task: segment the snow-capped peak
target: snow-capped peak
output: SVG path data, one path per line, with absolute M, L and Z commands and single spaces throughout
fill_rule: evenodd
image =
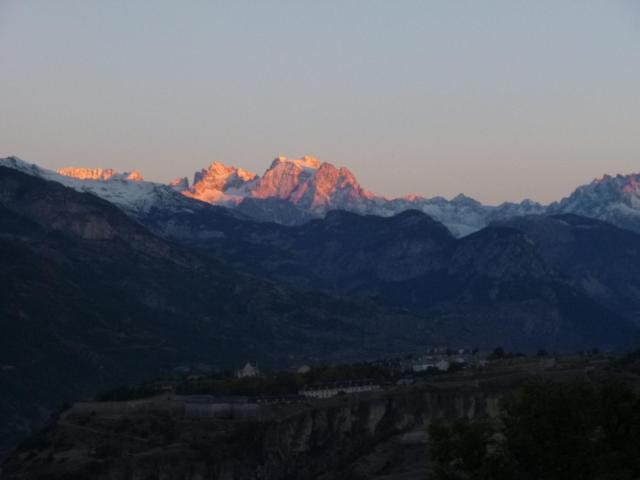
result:
M 119 174 L 107 170 L 95 169 L 62 169 L 68 174 L 63 174 L 42 168 L 34 164 L 29 164 L 13 156 L 0 159 L 0 166 L 11 168 L 33 176 L 60 183 L 75 190 L 93 194 L 114 204 L 130 215 L 135 216 L 145 215 L 153 209 L 164 209 L 179 210 L 191 208 L 193 205 L 190 200 L 166 185 L 144 181 L 139 173 L 134 171 L 129 173 Z M 77 176 L 67 175 L 74 172 Z
M 241 168 L 231 167 L 218 162 L 214 162 L 206 168 L 195 173 L 192 186 L 180 190 L 184 195 L 209 203 L 227 205 L 236 205 L 249 194 L 250 189 L 257 179 L 257 175 Z
M 137 181 L 144 181 L 144 179 L 138 170 L 134 170 L 130 172 L 118 173 L 114 169 L 110 168 L 105 169 L 99 168 L 73 167 L 65 167 L 57 170 L 58 174 L 65 176 L 82 180 L 99 180 L 106 181 L 114 179 Z
M 316 158 L 312 156 L 304 156 L 299 159 L 290 159 L 285 156 L 279 156 L 275 158 L 270 167 L 270 169 L 275 167 L 280 163 L 289 163 L 297 166 L 301 168 L 317 169 L 321 167 L 321 162 Z
M 362 202 L 374 196 L 360 187 L 353 174 L 346 167 L 338 168 L 329 163 L 322 163 L 314 157 L 306 156 L 299 159 L 289 159 L 285 157 L 277 157 L 263 176 L 256 181 L 250 193 L 250 197 L 263 199 L 270 198 L 275 198 L 287 201 L 311 213 L 322 214 L 331 209 L 343 209 L 352 210 L 356 207 L 360 207 Z
M 169 186 L 178 192 L 183 192 L 189 188 L 189 181 L 187 177 L 181 177 L 173 180 L 168 183 Z
M 215 188 L 222 191 L 239 186 L 243 183 L 251 181 L 258 177 L 257 175 L 241 168 L 227 166 L 219 162 L 213 162 L 210 166 L 195 173 L 193 182 L 194 188 L 199 184 L 205 184 L 211 188 Z
M 11 168 L 22 172 L 31 175 L 43 178 L 46 178 L 50 175 L 55 177 L 56 173 L 42 168 L 35 164 L 31 164 L 15 156 L 8 156 L 10 157 L 0 158 L 0 166 Z
M 630 174 L 628 175 L 604 175 L 588 184 L 579 187 L 569 196 L 549 206 L 547 210 L 551 213 L 573 213 L 606 221 L 625 228 L 640 231 L 640 174 Z

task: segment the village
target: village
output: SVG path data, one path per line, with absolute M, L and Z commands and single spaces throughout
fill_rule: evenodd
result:
M 376 378 L 353 378 L 322 382 L 314 382 L 306 384 L 295 393 L 291 392 L 284 395 L 258 395 L 253 398 L 256 404 L 275 403 L 290 403 L 315 399 L 326 399 L 341 395 L 346 395 L 377 391 L 394 386 L 411 385 L 419 378 L 429 375 L 471 368 L 483 368 L 486 364 L 486 359 L 480 356 L 478 350 L 460 349 L 454 350 L 447 347 L 436 347 L 427 349 L 423 355 L 409 355 L 403 358 L 384 359 L 366 363 L 361 365 L 376 370 Z M 259 378 L 263 375 L 257 364 L 247 361 L 244 366 L 234 371 L 235 378 L 242 379 Z M 308 375 L 312 370 L 311 366 L 305 364 L 289 368 L 288 373 L 298 375 Z M 189 378 L 197 381 L 199 377 L 192 374 Z M 349 366 L 335 367 L 336 369 L 344 368 L 348 370 Z M 245 402 L 250 400 L 241 397 L 240 401 Z M 195 400 L 202 402 L 204 398 L 199 398 Z M 212 401 L 216 398 L 210 397 Z
M 499 348 L 490 353 L 475 350 L 439 347 L 427 349 L 423 354 L 346 365 L 313 367 L 306 364 L 294 366 L 286 371 L 262 372 L 258 365 L 249 361 L 231 373 L 214 375 L 190 373 L 180 379 L 154 382 L 138 387 L 128 387 L 114 390 L 87 401 L 75 403 L 68 415 L 130 414 L 158 410 L 187 417 L 203 417 L 230 420 L 267 420 L 273 418 L 280 406 L 288 408 L 306 408 L 320 402 L 334 402 L 353 397 L 377 395 L 405 390 L 438 389 L 445 385 L 449 388 L 454 385 L 458 388 L 466 386 L 477 388 L 486 378 L 495 383 L 496 378 L 510 379 L 514 376 L 535 374 L 541 372 L 561 374 L 564 370 L 573 370 L 587 360 L 592 364 L 597 361 L 597 355 L 580 353 L 574 356 L 564 356 L 558 365 L 559 357 L 541 352 L 532 356 L 508 353 Z
M 527 355 L 511 353 L 499 348 L 489 352 L 461 349 L 433 348 L 418 354 L 351 364 L 331 365 L 293 363 L 288 370 L 270 370 L 248 360 L 231 372 L 202 373 L 203 365 L 168 379 L 114 389 L 61 408 L 52 418 L 50 427 L 17 454 L 22 461 L 28 457 L 42 466 L 81 469 L 99 467 L 105 462 L 129 462 L 131 458 L 153 468 L 169 456 L 191 463 L 208 459 L 215 462 L 230 451 L 238 455 L 260 455 L 264 448 L 288 449 L 292 452 L 313 452 L 329 442 L 339 450 L 376 443 L 376 453 L 387 459 L 406 451 L 408 466 L 416 458 L 422 458 L 427 447 L 426 428 L 435 419 L 473 419 L 496 416 L 502 399 L 533 381 L 571 385 L 578 381 L 587 384 L 602 383 L 613 370 L 628 378 L 632 368 L 637 366 L 636 356 L 626 361 L 613 354 L 594 351 L 558 354 L 541 351 Z

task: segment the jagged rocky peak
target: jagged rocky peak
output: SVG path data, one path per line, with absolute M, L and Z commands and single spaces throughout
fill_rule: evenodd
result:
M 226 165 L 215 161 L 207 167 L 195 173 L 191 187 L 185 179 L 176 179 L 168 185 L 187 196 L 206 202 L 231 206 L 240 204 L 244 198 L 261 199 L 275 199 L 284 200 L 314 214 L 323 213 L 330 208 L 351 208 L 353 204 L 357 205 L 375 196 L 360 186 L 351 171 L 344 167 L 338 168 L 331 164 L 321 162 L 315 157 L 307 156 L 297 159 L 291 159 L 284 156 L 276 157 L 262 177 L 243 169 Z
M 474 207 L 481 206 L 481 203 L 474 199 L 468 196 L 461 193 L 460 193 L 451 200 L 452 203 Z
M 300 192 L 301 183 L 307 183 L 304 181 L 313 178 L 316 170 L 320 167 L 320 163 L 315 159 L 308 157 L 296 160 L 281 156 L 275 159 L 265 173 L 258 181 L 252 190 L 251 196 L 257 198 L 277 198 L 291 200 L 296 203 L 292 196 L 296 191 Z
M 628 201 L 631 197 L 636 197 L 640 195 L 640 174 L 621 175 L 619 174 L 614 176 L 608 175 L 604 175 L 601 177 L 593 180 L 590 184 L 584 185 L 578 188 L 568 197 L 562 200 L 560 203 L 568 203 L 576 199 L 581 199 L 590 198 L 596 201 L 608 201 L 617 200 Z M 638 204 L 633 206 L 637 208 Z
M 623 196 L 638 196 L 640 193 L 640 174 L 621 175 L 619 174 L 615 176 L 604 175 L 602 178 L 596 180 L 592 183 L 596 189 L 618 191 Z
M 193 187 L 196 188 L 200 185 L 210 188 L 216 188 L 217 190 L 224 191 L 230 188 L 234 188 L 251 181 L 257 178 L 257 175 L 241 168 L 227 166 L 219 162 L 213 162 L 206 168 L 196 172 L 194 176 Z
M 74 167 L 65 167 L 57 170 L 57 173 L 61 175 L 82 180 L 98 180 L 105 181 L 114 179 L 136 181 L 144 181 L 144 178 L 137 169 L 130 172 L 119 173 L 111 168 L 104 169 L 100 168 Z
M 228 205 L 237 205 L 249 194 L 250 188 L 255 182 L 259 176 L 244 169 L 225 165 L 219 162 L 213 162 L 207 167 L 195 173 L 192 186 L 180 190 L 184 195 L 209 203 Z M 175 185 L 171 187 L 177 189 Z M 184 186 L 184 182 L 180 186 Z
M 270 167 L 272 169 L 280 164 L 290 164 L 302 168 L 318 169 L 322 163 L 318 159 L 312 156 L 304 156 L 299 159 L 290 159 L 285 156 L 277 156 L 273 161 Z
M 547 213 L 555 214 L 562 213 L 571 213 L 603 220 L 614 224 L 620 227 L 640 232 L 640 174 L 635 174 L 610 176 L 606 175 L 578 188 L 567 197 L 550 205 L 547 209 Z
M 625 178 L 623 189 L 625 193 L 637 195 L 640 193 L 640 175 L 636 174 L 634 175 L 630 175 Z
M 351 202 L 358 202 L 367 199 L 371 199 L 375 196 L 370 192 L 362 188 L 351 171 L 345 167 L 337 168 L 328 163 L 323 163 L 316 174 L 316 203 L 323 204 Z
M 144 177 L 141 175 L 139 171 L 135 170 L 132 170 L 134 171 L 124 173 L 124 179 L 128 180 L 137 181 L 144 181 Z
M 346 202 L 357 203 L 374 196 L 359 185 L 353 174 L 345 167 L 339 168 L 310 156 L 306 156 L 299 159 L 289 159 L 285 157 L 276 158 L 252 191 L 251 196 L 255 198 L 281 198 L 310 211 L 320 211 L 332 208 L 349 208 Z
M 189 189 L 189 181 L 187 177 L 179 177 L 169 182 L 168 185 L 172 188 L 178 192 L 183 192 Z

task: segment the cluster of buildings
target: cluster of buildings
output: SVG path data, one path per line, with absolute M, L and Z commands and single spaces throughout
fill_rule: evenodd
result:
M 257 365 L 253 365 L 249 362 L 245 362 L 247 363 L 241 368 L 235 371 L 235 378 L 242 378 L 255 377 L 260 375 L 260 371 Z
M 336 382 L 307 385 L 299 392 L 301 396 L 308 398 L 323 399 L 330 398 L 338 395 L 345 394 L 361 393 L 366 392 L 377 391 L 381 389 L 381 385 L 379 383 L 367 380 L 358 380 L 360 381 Z
M 416 358 L 412 357 L 401 362 L 401 370 L 405 372 L 410 372 L 418 374 L 429 372 L 446 372 L 452 369 L 463 368 L 469 366 L 477 365 L 480 360 L 477 354 L 477 350 L 459 349 L 453 349 L 445 347 L 435 347 L 427 349 L 426 353 Z
M 360 393 L 381 390 L 381 384 L 368 380 L 353 380 L 355 381 L 334 382 L 330 382 L 307 385 L 301 389 L 297 395 L 264 396 L 258 397 L 254 400 L 259 404 L 280 403 L 293 403 L 310 399 L 324 399 L 344 394 Z M 235 377 L 240 379 L 259 376 L 260 372 L 257 365 L 247 362 L 243 367 L 235 371 Z M 307 365 L 292 368 L 289 372 L 303 374 L 307 373 L 312 369 Z
M 462 349 L 454 350 L 448 347 L 434 347 L 426 349 L 425 354 L 417 357 L 411 356 L 400 359 L 389 359 L 376 361 L 374 365 L 406 374 L 414 374 L 418 375 L 431 372 L 446 372 L 453 369 L 463 368 L 469 365 L 475 365 L 478 359 L 476 350 Z M 364 379 L 360 380 L 337 382 L 331 382 L 306 385 L 295 395 L 260 397 L 256 399 L 256 403 L 290 403 L 312 399 L 325 399 L 344 394 L 351 394 L 369 392 L 381 390 L 382 386 L 380 382 Z M 256 377 L 260 375 L 259 367 L 247 361 L 244 366 L 235 371 L 235 378 L 241 378 Z M 294 373 L 307 373 L 312 369 L 308 366 L 304 365 L 289 370 Z M 404 383 L 410 384 L 415 381 L 411 378 L 404 378 L 396 384 Z
M 260 371 L 257 365 L 253 365 L 251 362 L 247 361 L 243 367 L 239 369 L 234 372 L 236 378 L 240 378 L 255 377 L 260 376 Z M 307 365 L 300 365 L 287 370 L 291 373 L 303 374 L 308 373 L 311 369 L 311 367 Z
M 412 364 L 411 368 L 413 373 L 418 373 L 432 371 L 439 371 L 444 372 L 448 371 L 451 365 L 450 361 L 446 359 L 440 358 L 426 358 Z

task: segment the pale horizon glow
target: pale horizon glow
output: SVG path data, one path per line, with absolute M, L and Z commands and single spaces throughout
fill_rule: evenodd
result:
M 204 2 L 61 0 L 0 0 L 0 156 L 13 155 L 53 170 L 66 166 L 113 168 L 119 171 L 139 170 L 147 180 L 163 182 L 192 174 L 217 160 L 261 175 L 276 155 L 298 158 L 305 155 L 351 169 L 364 188 L 390 198 L 411 194 L 452 198 L 461 192 L 490 205 L 529 198 L 545 204 L 568 195 L 575 187 L 607 174 L 640 173 L 640 7 L 636 0 L 515 2 L 511 0 L 465 1 L 264 1 Z

